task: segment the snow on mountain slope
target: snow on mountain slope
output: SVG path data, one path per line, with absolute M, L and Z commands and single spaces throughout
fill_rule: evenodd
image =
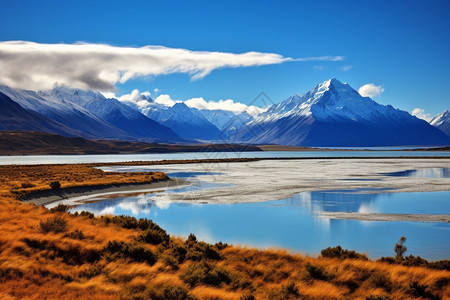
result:
M 450 112 L 447 110 L 444 111 L 444 112 L 440 114 L 435 116 L 430 122 L 431 125 L 439 129 L 443 132 L 448 136 L 450 136 Z
M 68 101 L 79 105 L 101 118 L 107 121 L 125 132 L 136 139 L 155 142 L 168 142 L 172 141 L 181 142 L 184 140 L 178 136 L 169 128 L 147 117 L 137 110 L 130 107 L 121 102 L 116 99 L 106 99 L 102 94 L 89 91 L 85 91 L 63 87 L 58 87 L 50 91 L 40 93 L 47 98 L 64 101 Z
M 301 146 L 374 146 L 414 145 L 444 145 L 450 143 L 449 138 L 442 134 L 426 122 L 410 115 L 409 113 L 396 109 L 389 105 L 385 106 L 379 104 L 367 97 L 363 97 L 348 85 L 333 78 L 318 85 L 304 95 L 297 94 L 278 104 L 273 105 L 264 113 L 260 115 L 239 130 L 235 137 L 237 141 L 257 143 L 270 143 Z
M 26 109 L 30 111 L 35 111 L 52 120 L 60 123 L 80 133 L 82 137 L 89 138 L 124 139 L 132 139 L 129 135 L 76 103 L 62 99 L 43 97 L 43 94 L 32 91 L 14 89 L 0 85 L 0 92 L 2 92 Z
M 50 119 L 66 126 L 79 133 L 79 136 L 87 138 L 129 140 L 141 140 L 151 142 L 180 142 L 184 141 L 168 128 L 148 118 L 139 112 L 123 104 L 115 99 L 107 99 L 99 93 L 88 91 L 77 90 L 62 86 L 57 86 L 53 90 L 36 92 L 32 91 L 12 89 L 1 85 L 0 90 L 9 96 L 13 100 L 28 110 L 37 112 Z
M 54 133 L 66 136 L 79 136 L 80 132 L 72 129 L 62 124 L 52 120 L 34 111 L 27 110 L 14 101 L 6 95 L 0 92 L 0 130 L 16 130 L 39 131 Z
M 187 139 L 210 140 L 220 140 L 220 130 L 205 118 L 203 114 L 197 110 L 189 107 L 181 102 L 170 107 L 157 103 L 149 103 L 149 105 L 141 109 L 142 113 L 143 113 L 150 118 L 172 129 L 177 134 L 182 137 Z

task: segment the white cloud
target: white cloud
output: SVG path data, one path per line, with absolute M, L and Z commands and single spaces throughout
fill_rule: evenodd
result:
M 139 110 L 149 106 L 151 102 L 153 102 L 152 98 L 151 100 L 151 95 L 149 91 L 145 91 L 141 93 L 138 89 L 134 89 L 130 94 L 125 94 L 119 97 L 118 100 L 122 102 L 132 103 Z
M 312 67 L 316 70 L 321 71 L 325 69 L 326 67 L 322 65 L 320 65 Z
M 102 44 L 77 43 L 73 44 L 43 44 L 25 41 L 7 41 L 0 43 L 0 84 L 12 87 L 37 90 L 50 89 L 57 83 L 76 88 L 100 91 L 114 91 L 116 83 L 124 83 L 129 80 L 137 77 L 154 76 L 176 73 L 185 73 L 190 75 L 193 80 L 200 79 L 207 75 L 212 71 L 219 68 L 228 68 L 247 67 L 278 64 L 290 61 L 337 61 L 345 58 L 338 56 L 309 57 L 294 59 L 274 53 L 248 52 L 239 54 L 223 52 L 197 51 L 159 46 L 129 47 L 121 47 Z
M 245 111 L 252 115 L 257 115 L 266 110 L 264 109 L 253 105 L 249 106 L 245 104 L 237 102 L 231 99 L 215 101 L 207 101 L 201 97 L 199 98 L 193 98 L 186 101 L 185 100 L 185 104 L 189 107 L 193 107 L 198 109 L 213 110 L 224 110 L 231 111 L 235 113 L 240 113 Z
M 161 91 L 157 88 L 155 88 L 154 91 L 155 94 L 159 93 Z
M 108 99 L 111 98 L 116 98 L 116 96 L 114 92 L 104 91 L 99 92 L 106 98 Z
M 189 107 L 201 110 L 222 110 L 231 111 L 235 113 L 247 112 L 248 113 L 255 116 L 267 110 L 267 108 L 262 108 L 252 105 L 247 105 L 230 99 L 215 101 L 206 101 L 203 97 L 193 98 L 184 101 L 180 100 L 172 99 L 170 95 L 166 94 L 162 94 L 154 99 L 154 102 L 165 106 L 172 107 L 175 103 L 184 102 Z M 146 100 L 150 97 L 150 92 L 146 91 L 141 93 L 136 89 L 129 94 L 124 94 L 117 99 L 122 102 L 132 103 L 135 107 L 141 110 L 151 105 L 151 101 Z
M 358 91 L 361 96 L 366 97 L 371 97 L 371 98 L 379 96 L 384 92 L 384 88 L 383 88 L 372 83 L 368 83 L 360 87 Z
M 177 102 L 181 102 L 180 100 L 176 101 L 171 99 L 170 95 L 166 94 L 161 94 L 163 95 L 159 95 L 155 100 L 156 103 L 163 104 L 163 105 L 171 107 L 172 106 Z
M 417 117 L 418 118 L 422 119 L 428 122 L 430 122 L 432 118 L 432 117 L 429 113 L 425 113 L 425 110 L 420 108 L 414 108 L 412 112 L 411 113 L 412 115 Z
M 340 70 L 345 72 L 348 71 L 349 71 L 354 67 L 350 65 L 344 65 L 346 66 L 342 66 L 341 65 Z

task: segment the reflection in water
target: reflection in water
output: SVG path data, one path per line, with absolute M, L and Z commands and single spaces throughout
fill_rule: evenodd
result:
M 170 195 L 177 191 L 127 196 L 91 203 L 80 204 L 71 211 L 81 211 L 86 210 L 96 214 L 132 215 L 138 218 L 150 218 L 174 235 L 185 236 L 192 232 L 200 239 L 210 242 L 222 241 L 235 244 L 245 244 L 258 247 L 281 247 L 314 254 L 327 247 L 338 245 L 361 252 L 367 252 L 371 257 L 392 256 L 392 248 L 400 235 L 408 236 L 409 253 L 431 259 L 449 259 L 450 239 L 450 225 L 445 223 L 393 222 L 373 222 L 350 220 L 336 220 L 318 217 L 316 212 L 363 212 L 429 214 L 450 214 L 450 192 L 408 193 L 389 193 L 377 190 L 340 190 L 319 192 L 301 193 L 287 199 L 260 203 L 216 204 L 202 204 L 190 202 L 173 202 Z M 198 184 L 196 189 L 201 189 L 203 184 Z M 184 191 L 181 187 L 178 192 Z
M 400 177 L 426 178 L 450 178 L 450 168 L 427 168 L 423 169 L 419 169 L 400 171 L 398 172 L 384 173 L 381 175 Z
M 385 191 L 387 189 L 361 189 L 359 190 L 337 190 L 331 191 L 309 192 L 301 193 L 287 199 L 275 202 L 275 203 L 290 206 L 300 206 L 308 209 L 308 211 L 313 213 L 326 212 L 377 212 L 376 208 L 367 209 L 372 206 L 371 203 L 375 201 L 382 194 L 374 192 L 377 192 Z M 386 192 L 385 196 L 389 196 L 390 194 Z

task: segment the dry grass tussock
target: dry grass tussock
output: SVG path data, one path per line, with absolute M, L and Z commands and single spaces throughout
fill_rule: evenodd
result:
M 165 230 L 149 220 L 115 216 L 93 217 L 90 213 L 68 214 L 63 207 L 51 211 L 18 201 L 8 187 L 23 181 L 29 182 L 39 189 L 49 188 L 48 181 L 59 180 L 63 188 L 74 181 L 69 172 L 88 173 L 86 185 L 99 181 L 105 184 L 121 180 L 119 175 L 110 177 L 95 170 L 89 171 L 80 167 L 78 172 L 71 166 L 61 166 L 50 170 L 57 174 L 65 174 L 64 178 L 45 176 L 41 178 L 23 176 L 20 180 L 12 179 L 12 174 L 30 174 L 32 169 L 44 176 L 46 172 L 35 167 L 12 168 L 6 173 L 1 173 L 0 228 L 0 299 L 80 298 L 85 299 L 329 299 L 441 299 L 450 298 L 448 262 L 442 262 L 438 265 L 425 265 L 417 259 L 370 261 L 363 255 L 336 248 L 325 249 L 319 258 L 289 253 L 283 250 L 259 250 L 227 245 L 222 243 L 208 244 L 197 240 L 193 234 L 186 239 L 170 237 Z M 131 174 L 122 178 L 130 180 L 135 175 Z M 135 176 L 147 176 L 136 172 Z M 81 178 L 76 184 L 84 184 Z M 409 266 L 417 263 L 424 266 Z

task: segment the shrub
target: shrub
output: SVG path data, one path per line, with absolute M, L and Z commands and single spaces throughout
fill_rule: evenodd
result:
M 82 277 L 88 278 L 89 279 L 96 276 L 100 275 L 103 271 L 103 267 L 101 265 L 97 264 L 93 264 L 91 265 L 85 269 L 79 272 L 79 276 Z
M 283 286 L 272 291 L 269 297 L 270 299 L 279 300 L 294 299 L 298 299 L 300 295 L 297 287 L 294 283 L 290 283 L 288 284 Z
M 197 241 L 197 240 L 196 236 L 192 233 L 190 233 L 186 241 L 186 243 L 196 243 Z
M 179 269 L 178 265 L 179 263 L 177 259 L 169 255 L 164 255 L 162 258 L 163 261 L 166 266 L 170 266 L 173 270 L 177 270 Z
M 66 232 L 67 230 L 67 222 L 64 218 L 57 216 L 55 216 L 55 217 L 47 219 L 45 222 L 43 221 L 40 222 L 40 231 L 43 233 L 47 233 L 51 232 L 58 233 Z
M 57 206 L 50 209 L 50 210 L 52 213 L 57 212 L 67 212 L 69 210 L 70 206 L 62 204 L 58 204 Z
M 120 258 L 129 258 L 135 261 L 140 261 L 138 262 L 144 261 L 152 265 L 156 262 L 157 259 L 155 254 L 151 251 L 140 245 L 135 243 L 128 243 L 113 241 L 109 241 L 108 244 L 104 250 L 104 256 L 110 260 L 114 260 Z
M 322 267 L 318 266 L 310 265 L 312 264 L 308 263 L 305 266 L 306 271 L 307 271 L 311 278 L 322 280 L 327 280 L 328 277 L 326 273 Z
M 30 188 L 35 187 L 35 185 L 29 182 L 25 182 L 21 184 L 21 187 L 24 188 Z
M 187 290 L 180 286 L 175 285 L 171 285 L 165 284 L 166 285 L 158 286 L 153 286 L 146 290 L 146 295 L 147 293 L 148 298 L 156 300 L 182 300 L 189 299 Z
M 149 228 L 143 233 L 138 236 L 138 240 L 148 243 L 152 244 L 157 245 L 163 242 L 169 242 L 170 238 L 170 237 L 166 232 L 166 231 L 161 228 Z
M 378 271 L 374 271 L 366 281 L 369 286 L 373 288 L 380 288 L 384 289 L 389 292 L 391 291 L 392 286 L 391 282 L 389 278 L 389 274 L 382 272 Z
M 87 211 L 82 211 L 78 214 L 79 216 L 88 217 L 89 219 L 93 219 L 95 216 L 94 214 Z
M 409 293 L 416 297 L 419 297 L 431 299 L 438 299 L 440 298 L 436 296 L 431 293 L 432 292 L 427 291 L 428 285 L 424 284 L 420 284 L 419 282 L 415 281 L 411 281 L 409 284 Z
M 357 259 L 368 260 L 367 255 L 358 253 L 353 250 L 342 249 L 339 245 L 335 247 L 329 247 L 321 251 L 321 256 L 324 257 L 333 258 L 346 259 L 348 258 L 353 259 Z
M 241 300 L 254 300 L 255 298 L 253 294 L 245 294 L 241 296 L 240 299 Z
M 230 279 L 228 271 L 222 267 L 211 266 L 211 265 L 205 262 L 196 262 L 190 264 L 179 277 L 186 283 L 192 286 L 194 286 L 199 283 L 202 283 L 215 286 L 218 286 L 222 283 L 230 284 Z
M 62 188 L 61 187 L 61 185 L 59 181 L 54 181 L 49 183 L 50 188 L 54 190 Z
M 202 241 L 198 242 L 194 234 L 190 234 L 188 238 L 185 243 L 186 247 L 187 247 L 188 251 L 186 255 L 186 259 L 197 261 L 204 259 L 209 259 L 220 260 L 221 258 L 216 246 L 213 246 Z
M 68 234 L 68 238 L 69 237 L 74 239 L 83 240 L 85 237 L 82 231 L 77 229 L 76 230 Z

